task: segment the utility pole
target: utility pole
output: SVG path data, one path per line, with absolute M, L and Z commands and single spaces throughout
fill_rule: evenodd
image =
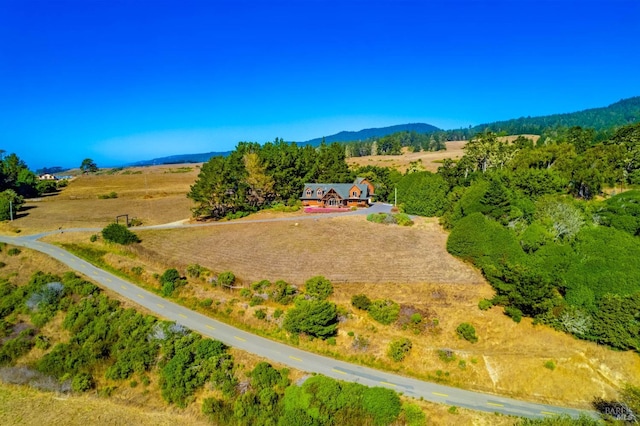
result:
M 394 198 L 394 207 L 398 206 L 397 205 L 397 187 L 395 187 L 394 190 L 395 193 Z
M 13 220 L 13 213 L 12 206 L 12 202 L 10 199 L 9 203 L 10 201 L 10 218 L 12 222 Z

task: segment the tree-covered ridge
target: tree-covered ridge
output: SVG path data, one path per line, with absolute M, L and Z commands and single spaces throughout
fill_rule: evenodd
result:
M 594 108 L 571 113 L 566 113 L 535 117 L 522 117 L 514 119 L 481 124 L 471 128 L 471 134 L 489 130 L 496 133 L 504 132 L 511 135 L 518 134 L 543 134 L 547 129 L 562 128 L 568 128 L 576 126 L 592 128 L 599 131 L 620 127 L 640 121 L 640 96 L 621 100 L 606 107 Z
M 329 143 L 338 142 L 342 143 L 356 141 L 361 141 L 377 139 L 396 133 L 406 133 L 413 132 L 423 134 L 427 134 L 436 132 L 442 130 L 432 125 L 421 123 L 410 123 L 379 128 L 371 128 L 358 131 L 343 131 L 333 135 L 309 140 L 305 142 L 301 142 L 300 145 L 306 145 L 319 146 L 322 142 Z
M 278 141 L 262 145 L 255 143 L 241 142 L 228 157 L 214 157 L 204 164 L 198 177 L 187 196 L 195 202 L 194 217 L 219 219 L 228 215 L 243 214 L 261 209 L 276 203 L 296 204 L 302 192 L 304 183 L 320 182 L 343 183 L 352 182 L 355 177 L 346 164 L 344 146 L 334 143 L 329 145 L 323 144 L 316 148 Z

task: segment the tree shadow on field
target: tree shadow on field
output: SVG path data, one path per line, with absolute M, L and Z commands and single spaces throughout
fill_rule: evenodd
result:
M 30 206 L 23 206 L 19 211 L 14 214 L 14 219 L 17 219 L 25 217 L 29 215 L 30 214 L 26 212 L 29 210 L 30 210 L 38 208 L 38 206 L 28 205 Z

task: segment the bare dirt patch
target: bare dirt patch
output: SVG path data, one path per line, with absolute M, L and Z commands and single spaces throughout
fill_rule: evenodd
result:
M 437 283 L 478 284 L 482 282 L 481 276 L 473 269 L 445 252 L 446 234 L 433 221 L 421 220 L 419 225 L 414 227 L 387 226 L 368 222 L 363 216 L 341 218 L 263 223 L 251 223 L 201 228 L 139 232 L 145 252 L 140 255 L 163 259 L 165 263 L 182 267 L 194 262 L 216 271 L 232 270 L 238 277 L 248 282 L 264 279 L 274 280 L 283 279 L 295 284 L 301 284 L 312 276 L 323 275 L 334 282 L 365 283 Z

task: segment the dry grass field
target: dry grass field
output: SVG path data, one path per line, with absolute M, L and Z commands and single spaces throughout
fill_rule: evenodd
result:
M 418 219 L 418 225 L 413 227 L 391 227 L 367 222 L 364 216 L 340 218 L 229 225 L 156 231 L 142 231 L 138 233 L 143 242 L 136 253 L 142 258 L 149 257 L 184 269 L 189 264 L 196 263 L 216 271 L 231 270 L 247 283 L 263 279 L 275 280 L 282 279 L 299 285 L 312 276 L 323 275 L 337 283 L 424 283 L 479 284 L 483 281 L 478 273 L 445 252 L 446 235 L 433 220 Z
M 162 400 L 158 385 L 158 376 L 149 373 L 150 383 L 147 387 L 140 383 L 140 378 L 135 375 L 131 381 L 118 382 L 108 381 L 99 373 L 95 375 L 99 388 L 115 386 L 110 397 L 100 396 L 96 390 L 81 395 L 39 391 L 28 387 L 0 382 L 0 425 L 45 425 L 52 424 L 75 425 L 173 425 L 178 424 L 201 425 L 210 424 L 200 411 L 201 402 L 205 398 L 219 395 L 206 386 L 197 393 L 196 400 L 185 409 L 169 406 Z M 40 270 L 61 274 L 67 270 L 65 266 L 36 252 L 24 248 L 18 256 L 6 256 L 6 250 L 0 253 L 0 257 L 5 264 L 0 274 L 17 285 L 24 284 L 35 271 Z M 430 424 L 441 425 L 471 424 L 476 425 L 514 425 L 514 419 L 459 408 L 455 414 L 448 412 L 448 406 L 421 401 L 410 401 L 420 406 L 426 414 Z M 247 375 L 262 358 L 231 348 L 230 352 L 238 369 L 235 374 L 241 382 L 247 380 Z M 52 345 L 66 341 L 70 336 L 61 326 L 65 313 L 60 313 L 39 331 L 49 338 Z M 20 360 L 17 366 L 25 366 L 42 356 L 44 351 L 35 347 Z M 290 368 L 289 376 L 293 384 L 307 375 L 303 372 Z M 126 307 L 137 306 L 124 299 L 123 303 Z M 27 321 L 28 317 L 21 315 L 19 319 Z M 137 381 L 138 385 L 132 386 L 133 380 Z M 275 368 L 283 368 L 275 363 Z
M 381 155 L 358 157 L 353 157 L 346 160 L 351 167 L 358 167 L 370 165 L 374 166 L 395 168 L 404 173 L 409 167 L 411 162 L 420 162 L 424 169 L 435 173 L 442 164 L 442 160 L 446 158 L 454 160 L 461 158 L 464 153 L 462 148 L 466 145 L 466 141 L 454 141 L 452 142 L 446 142 L 446 151 L 428 152 L 425 151 L 413 153 L 404 148 L 402 155 Z M 508 142 L 512 142 L 518 136 L 505 136 L 498 139 Z M 539 139 L 540 135 L 522 135 L 536 142 Z
M 59 194 L 28 201 L 25 205 L 25 211 L 19 214 L 19 219 L 9 225 L 29 233 L 61 228 L 92 227 L 104 227 L 119 215 L 128 214 L 130 218 L 138 218 L 145 226 L 187 219 L 191 216 L 191 201 L 185 197 L 199 172 L 199 165 L 174 165 L 139 168 L 129 168 L 114 174 L 82 175 L 74 179 Z M 117 198 L 100 200 L 99 196 L 109 194 L 113 192 L 117 193 Z

